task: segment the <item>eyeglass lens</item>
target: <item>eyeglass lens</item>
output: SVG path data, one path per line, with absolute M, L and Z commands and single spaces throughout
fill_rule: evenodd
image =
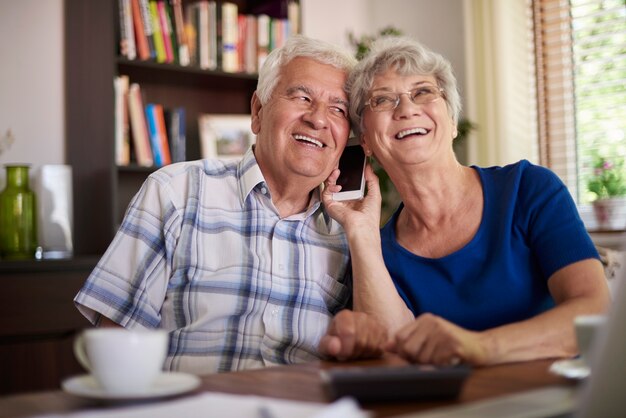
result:
M 424 104 L 432 102 L 438 99 L 442 94 L 439 88 L 432 86 L 419 86 L 407 92 L 398 93 L 392 92 L 377 94 L 371 97 L 366 104 L 374 111 L 386 111 L 395 109 L 400 104 L 400 95 L 407 95 L 410 100 L 415 104 Z

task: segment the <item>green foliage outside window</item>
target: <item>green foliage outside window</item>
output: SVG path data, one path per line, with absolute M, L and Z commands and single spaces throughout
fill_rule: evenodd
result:
M 603 157 L 596 153 L 593 160 L 593 170 L 591 174 L 588 178 L 587 189 L 596 196 L 596 200 L 617 197 L 626 196 L 626 172 L 623 159 L 616 160 Z
M 571 0 L 573 39 L 576 124 L 576 134 L 579 181 L 579 199 L 582 204 L 601 198 L 626 195 L 624 165 L 626 158 L 626 8 L 623 0 L 602 0 L 591 2 L 587 0 Z

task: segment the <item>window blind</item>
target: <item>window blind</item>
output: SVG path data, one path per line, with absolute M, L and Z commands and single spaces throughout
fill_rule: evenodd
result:
M 550 168 L 559 175 L 579 202 L 588 202 L 591 197 L 586 189 L 586 182 L 592 170 L 591 157 L 594 152 L 617 158 L 626 158 L 626 6 L 624 0 L 532 0 L 537 78 L 538 126 L 540 163 Z
M 564 181 L 572 194 L 576 196 L 577 180 L 574 96 L 572 26 L 568 0 L 537 0 L 532 3 L 533 12 L 537 82 L 538 137 L 540 164 L 550 168 Z

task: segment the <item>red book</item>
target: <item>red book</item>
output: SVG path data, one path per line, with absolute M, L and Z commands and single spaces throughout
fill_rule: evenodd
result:
M 136 46 L 138 55 L 141 60 L 146 60 L 150 59 L 150 50 L 147 37 L 145 33 L 143 22 L 141 14 L 141 10 L 139 0 L 131 0 L 132 11 L 132 15 L 134 26 Z

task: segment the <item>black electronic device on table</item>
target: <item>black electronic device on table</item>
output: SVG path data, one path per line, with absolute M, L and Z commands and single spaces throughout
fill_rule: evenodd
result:
M 362 402 L 372 402 L 450 399 L 458 396 L 466 379 L 471 372 L 471 368 L 463 365 L 444 367 L 438 367 L 426 365 L 405 365 L 397 366 L 351 367 L 349 368 L 339 367 L 321 371 L 329 395 L 334 399 L 346 396 L 350 396 Z

